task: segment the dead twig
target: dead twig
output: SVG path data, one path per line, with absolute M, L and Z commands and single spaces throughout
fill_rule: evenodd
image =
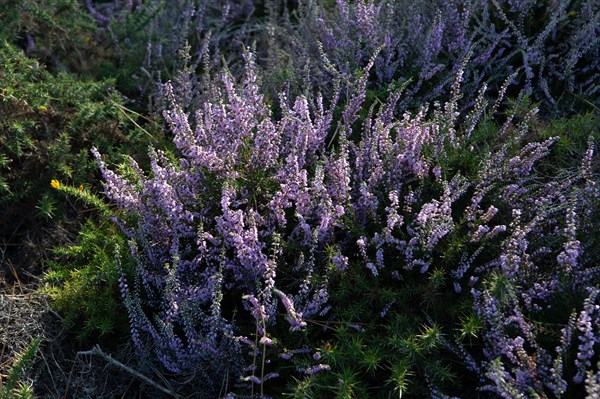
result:
M 171 396 L 175 398 L 181 398 L 177 394 L 173 392 L 169 389 L 157 383 L 146 376 L 131 368 L 114 359 L 109 355 L 103 352 L 97 344 L 95 347 L 88 351 L 81 351 L 77 353 L 78 356 L 97 355 L 101 357 L 111 364 L 116 366 L 124 370 L 148 384 Z

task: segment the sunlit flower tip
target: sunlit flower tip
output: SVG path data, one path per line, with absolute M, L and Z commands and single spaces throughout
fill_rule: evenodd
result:
M 51 180 L 51 187 L 55 189 L 58 189 L 60 186 L 60 184 L 58 180 L 53 180 L 55 179 Z
M 274 345 L 274 341 L 271 339 L 265 336 L 264 336 L 260 339 L 260 343 L 263 345 L 268 346 L 272 346 Z
M 45 112 L 49 109 L 46 106 L 42 105 L 43 106 L 39 106 L 38 109 L 39 110 Z
M 82 183 L 79 187 L 79 190 L 82 191 L 84 190 L 84 187 Z

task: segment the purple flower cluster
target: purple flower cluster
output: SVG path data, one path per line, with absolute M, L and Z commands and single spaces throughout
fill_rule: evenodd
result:
M 134 286 L 121 286 L 129 312 L 134 339 L 141 349 L 154 348 L 158 359 L 171 371 L 180 372 L 211 364 L 215 375 L 226 372 L 240 376 L 255 366 L 256 358 L 282 349 L 272 332 L 283 314 L 291 333 L 307 328 L 307 317 L 327 314 L 331 277 L 354 264 L 363 265 L 375 279 L 385 272 L 399 277 L 400 273 L 424 274 L 444 258 L 450 242 L 466 238 L 457 245 L 461 261 L 448 267 L 457 295 L 468 283 L 477 315 L 483 325 L 482 352 L 474 355 L 463 348 L 458 350 L 487 389 L 509 398 L 533 391 L 540 394 L 549 389 L 559 396 L 567 378 L 582 382 L 595 350 L 599 314 L 592 294 L 565 334 L 565 349 L 553 351 L 537 342 L 542 329 L 534 316 L 549 307 L 553 298 L 568 288 L 580 293 L 598 279 L 598 271 L 585 265 L 588 261 L 578 237 L 578 213 L 596 206 L 591 149 L 578 176 L 539 185 L 533 178 L 535 165 L 549 153 L 557 138 L 527 143 L 528 122 L 536 116 L 532 110 L 517 124 L 515 110 L 499 130 L 499 145 L 481 154 L 479 170 L 473 175 L 446 167 L 452 151 L 472 152 L 470 138 L 487 106 L 482 95 L 463 120 L 470 121 L 467 130 L 458 128 L 460 95 L 464 62 L 455 77 L 449 102 L 424 108 L 396 119 L 401 94 L 393 91 L 380 107 L 371 107 L 359 126 L 357 122 L 365 101 L 369 74 L 377 60 L 372 56 L 359 80 L 349 83 L 348 101 L 337 120 L 334 116 L 341 90 L 339 85 L 327 106 L 321 95 L 304 95 L 291 99 L 281 92 L 277 115 L 261 93 L 254 54 L 245 51 L 245 73 L 239 82 L 226 70 L 218 76 L 203 104 L 189 113 L 169 82 L 161 89 L 170 105 L 163 115 L 173 134 L 176 154 L 150 149 L 150 172 L 145 172 L 133 161 L 118 173 L 109 169 L 94 150 L 104 176 L 106 193 L 123 210 L 117 221 L 131 239 L 134 256 L 138 261 Z M 578 336 L 576 377 L 564 376 L 562 363 L 571 341 L 568 335 Z M 356 7 L 366 22 L 380 11 L 370 2 Z M 267 379 L 253 371 L 245 380 L 258 385 Z M 328 368 L 324 363 L 303 369 L 307 376 Z M 247 312 L 233 319 L 224 304 Z M 577 281 L 564 285 L 564 273 L 573 273 Z M 556 223 L 566 212 L 565 229 Z M 481 256 L 487 260 L 475 267 Z M 591 194 L 581 196 L 582 187 Z M 250 347 L 250 357 L 242 345 Z
M 528 211 L 513 209 L 513 220 L 508 229 L 509 235 L 503 240 L 496 273 L 492 279 L 487 278 L 490 285 L 472 289 L 475 309 L 485 326 L 483 353 L 486 359 L 482 364 L 491 383 L 483 387 L 504 397 L 525 396 L 532 389 L 539 394 L 550 392 L 557 396 L 563 395 L 570 383 L 580 384 L 593 366 L 590 360 L 594 357 L 598 340 L 598 290 L 589 288 L 599 276 L 582 262 L 583 251 L 576 237 L 577 215 L 575 208 L 583 209 L 582 197 L 578 196 L 581 187 L 562 185 L 563 192 L 555 192 L 550 196 L 543 196 L 544 188 L 534 198 L 547 206 Z M 572 315 L 563 329 L 560 345 L 553 350 L 540 344 L 538 337 L 545 333 L 543 324 L 535 322 L 535 315 L 550 309 L 557 296 L 566 292 L 588 293 L 581 312 Z M 558 213 L 555 207 L 561 209 L 559 199 L 563 195 L 571 195 L 571 206 L 567 208 L 565 222 L 567 226 L 563 231 L 553 228 L 554 219 L 549 216 Z M 552 250 L 544 246 L 535 251 L 531 247 L 536 241 L 534 237 L 544 231 L 546 241 L 553 236 L 557 238 L 563 236 L 566 242 Z M 564 363 L 568 357 L 577 371 L 574 375 L 566 375 Z M 552 267 L 545 263 L 551 253 L 556 254 L 556 266 Z M 581 280 L 568 284 L 576 276 L 581 276 Z M 529 222 L 525 223 L 523 218 L 527 213 Z
M 303 318 L 320 313 L 327 302 L 327 268 L 322 265 L 324 244 L 330 242 L 349 202 L 348 150 L 324 156 L 326 140 L 331 130 L 333 105 L 327 110 L 319 98 L 313 104 L 301 96 L 290 105 L 285 96 L 281 97 L 282 117 L 276 120 L 260 92 L 252 53 L 246 53 L 246 74 L 239 86 L 228 72 L 223 72 L 213 97 L 191 119 L 177 102 L 169 83 L 163 91 L 172 102 L 164 117 L 173 132 L 179 158 L 175 161 L 162 151 L 150 149 L 151 171 L 146 174 L 133 160 L 124 174 L 115 173 L 105 165 L 98 151 L 94 150 L 105 180 L 106 193 L 124 211 L 117 221 L 132 240 L 132 249 L 138 262 L 134 289 L 123 284 L 123 294 L 128 307 L 135 341 L 142 349 L 146 340 L 151 341 L 159 360 L 172 372 L 190 371 L 211 359 L 216 373 L 230 367 L 234 376 L 242 363 L 241 339 L 236 338 L 235 326 L 223 316 L 222 301 L 233 292 L 245 293 L 244 305 L 258 327 L 261 343 L 265 343 L 267 326 L 275 322 L 277 313 L 283 310 L 292 331 L 306 328 Z M 290 266 L 281 250 L 281 241 L 294 241 L 300 245 L 297 264 Z M 347 267 L 348 257 L 340 254 L 329 260 L 341 270 Z M 278 270 L 283 267 L 287 277 L 296 276 L 290 281 L 280 280 Z
M 593 98 L 598 91 L 597 76 L 600 67 L 598 49 L 600 13 L 593 0 L 578 2 L 564 1 L 544 2 L 537 0 L 519 2 L 510 0 L 486 1 L 455 0 L 417 1 L 337 0 L 333 13 L 311 2 L 299 8 L 302 19 L 291 46 L 300 62 L 296 67 L 300 70 L 308 62 L 314 64 L 313 78 L 323 80 L 327 75 L 326 66 L 319 68 L 323 55 L 341 72 L 350 76 L 368 62 L 371 56 L 381 50 L 376 58 L 374 82 L 382 86 L 391 82 L 412 80 L 402 104 L 406 106 L 413 106 L 439 98 L 447 93 L 453 78 L 467 54 L 471 53 L 463 94 L 470 105 L 474 102 L 479 88 L 485 83 L 500 92 L 505 76 L 514 72 L 513 78 L 521 83 L 525 91 L 543 102 L 545 109 L 559 110 L 561 106 L 559 96 L 565 86 L 569 92 Z M 320 45 L 323 54 L 315 58 Z

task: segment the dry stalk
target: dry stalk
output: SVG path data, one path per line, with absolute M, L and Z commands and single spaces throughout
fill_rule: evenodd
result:
M 137 378 L 167 394 L 175 398 L 179 398 L 179 395 L 178 395 L 169 389 L 157 383 L 146 376 L 133 369 L 114 359 L 109 355 L 102 351 L 100 347 L 97 345 L 90 350 L 86 351 L 81 351 L 76 354 L 79 356 L 96 355 L 101 357 L 105 360 L 111 364 L 120 368 L 126 371 Z

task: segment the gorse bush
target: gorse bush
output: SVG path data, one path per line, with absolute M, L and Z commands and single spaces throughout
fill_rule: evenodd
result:
M 44 290 L 53 300 L 53 308 L 64 315 L 64 327 L 75 332 L 82 343 L 92 338 L 106 345 L 116 347 L 115 343 L 128 338 L 128 320 L 119 293 L 119 279 L 131 273 L 128 249 L 126 240 L 113 224 L 108 221 L 98 224 L 88 220 L 81 228 L 77 245 L 53 248 L 54 259 L 48 262 L 48 271 L 44 278 L 47 284 Z
M 60 49 L 84 58 L 91 54 L 76 47 L 81 44 L 86 46 L 86 26 L 93 33 L 95 24 L 73 1 L 56 2 L 45 8 L 34 2 L 10 2 L 3 2 L 0 11 L 8 22 L 2 27 L 0 49 L 0 114 L 2 118 L 0 125 L 0 202 L 3 206 L 0 214 L 4 222 L 1 233 L 6 239 L 15 233 L 15 226 L 35 225 L 35 219 L 49 219 L 62 213 L 47 181 L 51 179 L 88 185 L 95 183 L 96 169 L 90 160 L 89 147 L 94 145 L 114 154 L 119 146 L 127 146 L 134 152 L 137 144 L 157 139 L 143 134 L 143 129 L 134 130 L 138 116 L 129 111 L 122 96 L 115 89 L 114 79 L 97 81 L 72 74 L 66 70 L 82 70 L 81 65 L 59 65 L 43 54 L 47 52 L 67 61 Z M 23 46 L 21 40 L 23 35 L 32 37 L 33 43 L 30 47 Z M 19 215 L 23 220 L 12 219 L 9 215 Z M 73 22 L 66 28 L 67 21 Z
M 132 254 L 138 261 L 134 286 L 121 282 L 135 342 L 144 353 L 152 350 L 165 367 L 174 372 L 204 371 L 208 384 L 221 386 L 224 373 L 257 386 L 274 377 L 264 359 L 277 353 L 284 358 L 313 349 L 313 364 L 294 363 L 298 371 L 310 377 L 298 389 L 327 391 L 333 382 L 310 384 L 317 372 L 333 368 L 339 397 L 363 396 L 382 385 L 386 393 L 407 391 L 419 395 L 457 389 L 459 379 L 466 377 L 471 389 L 493 391 L 502 396 L 576 392 L 594 356 L 599 324 L 595 310 L 597 273 L 584 238 L 597 228 L 586 221 L 597 214 L 598 193 L 593 140 L 589 144 L 580 166 L 567 177 L 550 179 L 536 174 L 533 167 L 549 154 L 558 137 L 532 142 L 529 125 L 535 122 L 537 110 L 524 108 L 522 95 L 500 126 L 485 112 L 498 108 L 503 98 L 488 106 L 484 86 L 459 127 L 462 69 L 455 78 L 449 102 L 396 119 L 394 113 L 402 93 L 392 92 L 385 103 L 358 120 L 365 99 L 369 72 L 377 59 L 371 59 L 337 119 L 333 117 L 339 91 L 327 107 L 319 95 L 291 100 L 280 94 L 281 116 L 275 117 L 261 95 L 252 53 L 246 53 L 246 75 L 238 86 L 226 70 L 213 87 L 213 98 L 189 117 L 167 84 L 164 92 L 173 105 L 163 115 L 174 133 L 175 153 L 150 150 L 152 169 L 148 175 L 133 161 L 125 173 L 113 173 L 95 151 L 105 179 L 106 192 L 124 211 L 119 224 L 133 241 Z M 306 329 L 310 320 L 335 321 L 337 335 L 323 334 L 325 350 L 294 345 L 294 331 Z M 559 304 L 573 310 L 571 316 L 553 310 Z M 281 332 L 281 318 L 286 319 L 292 333 Z M 366 298 L 347 304 L 348 298 Z
M 75 243 L 52 248 L 52 257 L 47 260 L 47 270 L 44 276 L 44 285 L 41 291 L 52 299 L 52 307 L 63 315 L 62 326 L 68 331 L 73 332 L 81 345 L 86 344 L 91 341 L 100 343 L 112 349 L 130 340 L 127 315 L 120 294 L 119 284 L 122 278 L 131 278 L 133 262 L 129 255 L 127 239 L 111 220 L 112 211 L 100 198 L 83 185 L 76 187 L 64 185 L 55 179 L 50 182 L 52 187 L 69 198 L 78 200 L 95 214 L 82 223 Z
M 67 73 L 52 73 L 36 60 L 27 58 L 22 51 L 4 42 L 0 47 L 0 141 L 0 217 L 3 221 L 0 231 L 3 241 L 12 247 L 6 254 L 16 266 L 37 262 L 30 250 L 23 253 L 26 235 L 35 241 L 39 235 L 26 232 L 39 225 L 40 229 L 52 225 L 47 221 L 53 217 L 59 219 L 65 215 L 65 207 L 60 205 L 48 182 L 53 179 L 89 187 L 96 182 L 96 169 L 90 158 L 89 147 L 94 145 L 114 154 L 119 146 L 128 145 L 133 149 L 135 144 L 148 139 L 135 134 L 127 135 L 129 121 L 122 108 L 122 98 L 113 90 L 111 81 L 98 82 L 81 80 Z
M 7 42 L 19 47 L 30 57 L 34 57 L 55 70 L 69 70 L 86 71 L 89 67 L 89 59 L 95 50 L 91 39 L 98 29 L 92 17 L 81 8 L 78 0 L 57 0 L 50 2 L 41 2 L 34 0 L 5 0 L 0 5 L 0 17 L 3 23 L 0 29 L 0 42 Z
M 21 354 L 14 359 L 14 362 L 9 369 L 7 375 L 2 378 L 6 378 L 6 382 L 0 385 L 0 399 L 30 399 L 35 397 L 30 381 L 23 381 L 23 377 L 26 371 L 32 364 L 37 354 L 41 342 L 41 338 L 35 338 L 30 344 Z

